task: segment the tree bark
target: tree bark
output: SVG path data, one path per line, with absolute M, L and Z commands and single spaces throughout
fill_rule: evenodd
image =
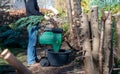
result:
M 73 27 L 72 29 L 73 22 L 72 11 L 71 0 L 67 0 L 66 3 L 67 7 L 67 11 L 68 19 L 70 26 L 70 34 L 71 38 L 69 39 L 73 40 L 74 36 L 73 38 L 74 34 L 73 36 Z
M 99 67 L 98 59 L 99 61 L 98 56 L 99 52 L 98 54 L 99 50 L 99 46 L 100 40 L 99 30 L 98 21 L 98 7 L 96 6 L 92 6 L 91 9 L 91 20 L 90 18 L 91 22 L 91 30 L 92 34 L 91 32 L 92 36 L 92 53 L 94 61 L 95 73 L 95 74 L 99 74 L 99 70 L 98 65 Z
M 89 28 L 88 19 L 87 15 L 85 15 L 83 14 L 81 19 L 82 23 L 81 22 L 81 27 L 82 31 L 81 29 L 81 34 L 83 37 L 83 49 L 86 51 L 85 56 L 84 62 L 85 64 L 85 74 L 95 74 L 94 71 L 93 60 L 91 50 L 91 48 L 89 36 L 90 36 L 89 33 Z
M 17 59 L 8 49 L 6 49 L 0 54 L 2 58 L 6 60 L 8 63 L 14 67 L 15 67 L 16 70 L 17 68 L 18 73 L 21 74 L 31 74 L 33 73 L 29 70 L 18 60 Z
M 73 12 L 74 20 L 73 21 L 74 25 L 73 23 L 74 36 L 74 40 L 76 41 L 77 45 L 77 47 L 75 44 L 75 46 L 79 51 L 81 47 L 81 45 L 80 42 L 81 44 L 80 39 L 80 35 L 81 37 L 80 32 L 81 28 L 80 30 L 81 23 L 80 19 L 82 18 L 80 17 L 82 12 L 81 7 L 81 0 L 72 0 Z
M 116 37 L 117 41 L 116 39 L 117 43 L 116 45 L 117 47 L 115 51 L 116 54 L 115 54 L 119 60 L 120 58 L 120 13 L 119 13 L 115 15 L 114 14 L 115 22 L 116 27 L 115 25 L 116 29 L 116 35 L 117 39 Z
M 93 58 L 98 60 L 98 54 L 99 46 L 100 38 L 98 24 L 98 7 L 97 6 L 93 6 L 91 9 L 91 23 L 92 37 L 92 50 Z
M 81 7 L 81 0 L 72 0 L 73 11 L 73 15 L 76 17 L 80 17 L 80 16 L 82 12 Z
M 104 47 L 103 45 L 104 49 L 103 51 L 104 57 L 103 70 L 103 74 L 109 74 L 109 69 L 110 65 L 109 67 L 109 61 L 113 61 L 111 60 L 110 59 L 110 53 L 111 47 L 112 33 L 112 20 L 111 13 L 109 12 L 104 13 L 107 15 L 108 15 L 106 20 L 105 23 L 105 29 L 104 42 Z
M 102 74 L 103 74 L 103 47 L 104 43 L 103 45 L 104 41 L 103 43 L 104 39 L 104 35 L 105 23 L 106 17 L 104 11 L 102 11 L 101 24 L 101 28 L 100 37 L 100 41 L 99 54 L 99 73 Z
M 81 30 L 79 28 L 80 24 L 80 20 L 81 16 L 80 18 L 81 12 L 81 4 L 80 6 L 81 0 L 67 0 L 67 6 L 68 12 L 68 16 L 70 24 L 70 36 L 69 37 L 70 41 L 70 45 L 77 50 L 80 50 L 80 39 L 79 34 L 80 34 L 79 30 Z

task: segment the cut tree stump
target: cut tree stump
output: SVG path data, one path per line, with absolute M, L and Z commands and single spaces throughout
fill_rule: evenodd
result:
M 105 29 L 104 34 L 105 32 L 104 37 L 104 44 L 103 49 L 104 47 L 103 53 L 104 57 L 102 58 L 104 59 L 103 66 L 103 74 L 110 74 L 109 71 L 110 73 L 109 69 L 110 65 L 109 67 L 109 62 L 113 60 L 110 60 L 110 53 L 111 47 L 112 33 L 112 17 L 111 12 L 106 11 L 105 14 L 107 15 L 106 18 L 107 18 L 105 22 Z
M 99 32 L 98 19 L 98 7 L 96 6 L 92 6 L 91 9 L 91 19 L 90 17 L 91 22 L 90 20 L 91 24 L 90 23 L 91 27 L 91 32 L 93 32 L 89 34 L 92 34 L 92 55 L 94 60 L 95 74 L 99 74 L 99 69 L 98 65 L 99 65 L 98 61 L 99 59 L 98 58 L 99 50 L 100 36 Z
M 116 37 L 117 41 L 116 39 L 117 43 L 117 45 L 116 43 L 117 47 L 115 51 L 116 54 L 115 54 L 120 61 L 120 13 L 114 15 L 115 21 L 115 26 L 116 24 L 115 28 L 116 26 L 116 32 L 117 36 L 116 34 L 117 38 Z
M 99 46 L 100 38 L 98 26 L 98 7 L 97 6 L 93 6 L 92 8 L 91 6 L 91 23 L 92 37 L 92 51 L 93 57 L 94 59 L 98 59 L 98 54 Z
M 85 74 L 95 74 L 94 71 L 93 60 L 92 56 L 91 47 L 89 36 L 90 36 L 89 33 L 89 28 L 88 19 L 87 15 L 83 14 L 81 20 L 82 24 L 81 22 L 81 27 L 82 31 L 81 29 L 81 34 L 83 37 L 83 50 L 85 50 L 86 51 L 85 56 L 84 62 L 85 64 Z

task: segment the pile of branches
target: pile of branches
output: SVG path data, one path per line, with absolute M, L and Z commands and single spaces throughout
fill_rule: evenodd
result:
M 1 16 L 0 21 L 0 26 L 8 24 L 14 22 L 20 18 L 25 16 L 24 12 L 23 15 L 22 13 L 20 14 L 19 15 L 16 11 L 12 12 L 14 11 L 10 12 L 11 11 L 7 12 L 9 11 L 0 10 L 0 18 Z M 15 14 L 16 14 L 16 15 L 15 16 Z

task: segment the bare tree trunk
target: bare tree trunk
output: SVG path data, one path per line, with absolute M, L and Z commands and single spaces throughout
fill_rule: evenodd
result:
M 85 56 L 85 61 L 84 59 L 85 67 L 85 74 L 95 74 L 94 71 L 93 60 L 91 50 L 91 48 L 89 36 L 90 36 L 89 33 L 89 28 L 88 19 L 87 15 L 82 15 L 82 20 L 81 18 L 82 24 L 81 22 L 81 27 L 82 31 L 81 29 L 81 34 L 83 37 L 83 49 L 86 51 Z
M 103 45 L 104 37 L 104 31 L 105 25 L 104 27 L 106 18 L 104 11 L 102 11 L 101 24 L 101 28 L 100 37 L 100 41 L 99 54 L 99 73 L 102 74 L 103 74 L 103 47 L 104 43 Z
M 110 59 L 110 54 L 111 46 L 112 32 L 112 20 L 111 13 L 109 12 L 104 13 L 107 15 L 108 15 L 106 20 L 105 23 L 105 29 L 104 42 L 104 51 L 103 49 L 104 53 L 103 51 L 104 56 L 103 69 L 103 74 L 109 74 L 109 61 L 113 61 L 111 60 Z
M 117 36 L 116 40 L 117 38 L 117 44 L 116 45 L 117 47 L 115 51 L 116 54 L 115 54 L 119 60 L 120 58 L 120 13 L 114 15 L 116 27 L 116 32 Z
M 98 20 L 98 7 L 97 6 L 93 6 L 92 8 L 91 6 L 91 20 L 90 18 L 91 22 L 91 28 L 92 34 L 91 32 L 92 36 L 92 51 L 93 59 L 95 70 L 95 74 L 99 74 L 99 66 L 98 59 L 99 61 L 98 56 L 99 52 L 98 54 L 99 49 L 100 37 L 99 33 Z
M 81 16 L 80 18 L 81 12 L 81 4 L 80 6 L 81 0 L 67 0 L 67 6 L 69 18 L 68 16 L 70 24 L 70 37 L 69 35 L 70 39 L 70 44 L 74 49 L 79 50 L 80 50 L 80 39 L 79 35 L 80 31 L 79 33 L 80 28 L 79 30 L 80 22 L 80 20 Z
M 80 17 L 81 13 L 82 13 L 81 6 L 81 0 L 72 0 L 72 5 L 73 3 L 72 7 L 73 5 L 73 15 L 76 17 Z
M 93 6 L 91 9 L 91 23 L 92 37 L 92 45 L 93 49 L 92 50 L 93 58 L 98 60 L 98 56 L 99 44 L 100 37 L 99 33 L 98 24 L 98 7 L 97 6 Z
M 79 51 L 81 46 L 80 42 L 81 44 L 80 39 L 80 32 L 81 20 L 80 22 L 81 17 L 80 16 L 82 11 L 81 8 L 81 0 L 72 0 L 73 6 L 73 10 L 74 20 L 73 21 L 74 25 L 73 23 L 74 31 L 74 40 L 76 41 L 77 45 L 78 46 L 76 46 Z
M 73 27 L 72 29 L 73 22 L 72 11 L 71 0 L 67 0 L 66 3 L 67 7 L 67 11 L 68 19 L 70 26 L 70 34 L 71 38 L 69 39 L 73 40 L 74 36 L 73 38 L 74 34 L 73 36 Z

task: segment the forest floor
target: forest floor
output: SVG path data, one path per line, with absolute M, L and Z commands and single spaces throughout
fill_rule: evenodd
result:
M 42 67 L 41 65 L 37 67 L 29 69 L 35 74 L 84 74 L 83 67 L 81 66 L 77 66 L 77 64 L 74 60 L 72 61 L 68 64 L 63 66 L 57 67 L 50 66 L 46 67 Z M 43 49 L 42 51 L 38 48 L 37 47 L 37 52 L 39 52 L 41 53 L 38 53 L 38 57 L 41 58 L 42 55 L 43 57 L 45 52 Z M 64 49 L 67 47 L 63 47 Z

